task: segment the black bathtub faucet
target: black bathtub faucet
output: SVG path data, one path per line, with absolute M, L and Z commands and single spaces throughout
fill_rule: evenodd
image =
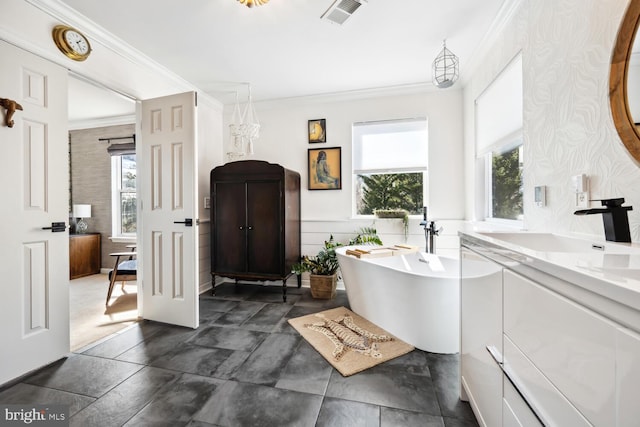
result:
M 631 242 L 630 230 L 627 212 L 633 209 L 632 206 L 621 206 L 625 202 L 625 198 L 612 198 L 613 199 L 590 200 L 593 201 L 600 201 L 603 207 L 575 211 L 574 215 L 581 215 L 602 214 L 605 232 L 605 237 L 607 241 L 620 242 Z
M 437 229 L 435 221 L 428 221 L 427 216 L 427 208 L 425 205 L 423 208 L 423 219 L 420 223 L 420 226 L 422 226 L 425 232 L 425 241 L 426 246 L 425 248 L 425 252 L 430 253 L 435 253 L 435 236 L 438 236 L 443 229 L 442 227 L 438 228 Z

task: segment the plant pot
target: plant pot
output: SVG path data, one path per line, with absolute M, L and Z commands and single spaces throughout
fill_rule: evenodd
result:
M 408 214 L 409 213 L 405 210 L 399 209 L 391 209 L 387 210 L 375 210 L 374 213 L 377 218 L 405 218 Z
M 336 274 L 330 275 L 318 275 L 310 274 L 310 285 L 312 297 L 318 299 L 332 299 L 336 296 L 337 276 Z

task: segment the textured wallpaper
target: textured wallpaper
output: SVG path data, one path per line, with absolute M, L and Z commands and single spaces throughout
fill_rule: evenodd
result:
M 517 12 L 473 75 L 465 94 L 465 113 L 467 121 L 472 108 L 468 106 L 514 56 L 521 49 L 523 57 L 525 169 L 524 178 L 524 201 L 525 225 L 526 229 L 562 233 L 583 233 L 605 238 L 601 215 L 576 216 L 570 176 L 583 173 L 590 176 L 591 199 L 624 197 L 627 205 L 635 206 L 629 214 L 633 242 L 640 242 L 640 167 L 627 152 L 618 136 L 611 117 L 608 95 L 609 63 L 619 25 L 629 0 L 522 0 Z M 537 185 L 547 185 L 547 207 L 536 207 L 533 203 L 533 187 Z M 600 202 L 592 202 L 594 208 Z M 467 149 L 472 143 L 467 141 Z
M 108 138 L 133 135 L 135 131 L 135 125 L 130 124 L 69 131 L 71 156 L 71 190 L 73 203 L 84 203 L 92 205 L 92 217 L 87 220 L 89 232 L 101 232 L 101 264 L 102 268 L 113 268 L 113 259 L 108 253 L 126 250 L 125 244 L 112 242 L 109 238 L 112 234 L 111 196 L 111 158 L 107 152 L 107 142 L 100 142 L 98 138 Z

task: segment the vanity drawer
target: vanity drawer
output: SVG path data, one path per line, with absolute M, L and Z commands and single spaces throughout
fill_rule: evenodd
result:
M 513 385 L 506 375 L 503 375 L 503 427 L 543 427 L 543 425 Z
M 528 279 L 510 271 L 504 271 L 504 333 L 546 378 L 595 426 L 614 426 L 616 422 L 615 393 L 616 365 L 616 326 L 611 321 Z
M 493 427 L 502 425 L 502 371 L 499 365 L 487 350 L 488 347 L 494 349 L 497 355 L 502 354 L 502 267 L 483 257 L 463 247 L 461 251 L 461 270 L 462 274 L 460 294 L 461 302 L 461 377 L 463 397 L 468 399 L 481 426 Z M 484 271 L 481 275 L 473 274 L 477 271 Z
M 546 426 L 559 426 L 586 427 L 592 425 L 543 374 L 514 344 L 506 335 L 504 341 L 504 372 L 514 383 L 529 405 Z M 525 410 L 521 408 L 520 414 L 523 414 L 523 418 L 530 420 L 533 413 L 527 414 Z M 507 387 L 505 387 L 505 398 L 509 396 Z M 510 405 L 512 409 L 518 404 L 517 399 L 514 405 Z M 514 401 L 512 394 L 510 399 Z M 532 424 L 522 424 L 523 426 Z
M 617 332 L 617 379 L 616 377 L 618 399 L 617 406 L 618 420 L 617 427 L 632 427 L 637 426 L 640 421 L 640 405 L 638 401 L 638 396 L 640 392 L 640 335 L 628 329 L 620 327 Z

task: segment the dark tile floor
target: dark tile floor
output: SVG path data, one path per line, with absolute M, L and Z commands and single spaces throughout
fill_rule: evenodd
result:
M 458 399 L 458 355 L 438 355 L 417 350 L 352 376 L 344 378 L 334 369 L 287 323 L 288 319 L 348 304 L 344 291 L 340 291 L 334 300 L 314 300 L 306 288 L 288 290 L 288 302 L 282 303 L 280 287 L 226 284 L 217 288 L 215 297 L 203 295 L 200 300 L 201 326 L 196 330 L 145 321 L 99 343 L 80 350 L 66 359 L 41 370 L 10 387 L 0 391 L 0 404 L 69 404 L 72 426 L 246 426 L 444 426 L 449 427 L 478 426 L 469 405 Z

